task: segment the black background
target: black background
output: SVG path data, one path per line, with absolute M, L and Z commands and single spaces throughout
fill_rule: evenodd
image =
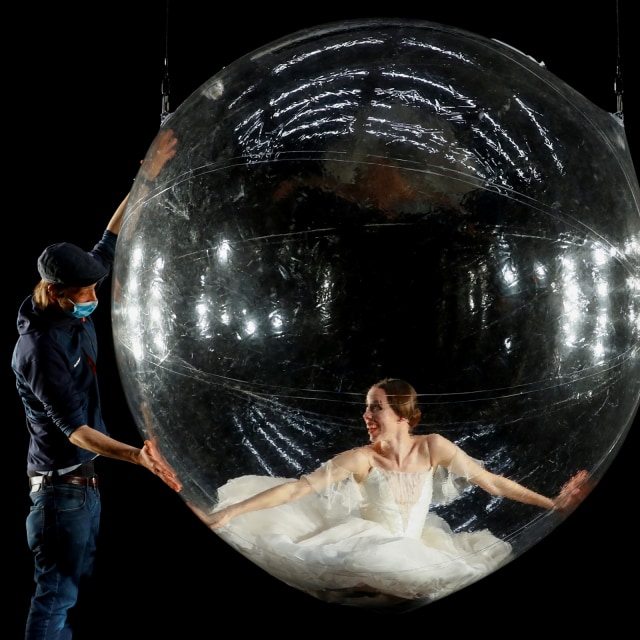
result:
M 432 21 L 465 29 L 506 43 L 536 59 L 602 109 L 616 112 L 615 76 L 619 53 L 622 65 L 625 130 L 636 168 L 640 142 L 640 110 L 637 85 L 640 56 L 631 2 L 598 2 L 575 12 L 564 2 L 395 2 L 375 11 L 348 9 L 348 2 L 262 4 L 118 0 L 106 3 L 48 3 L 45 7 L 28 4 L 6 16 L 5 31 L 13 43 L 5 58 L 5 132 L 11 138 L 10 179 L 5 185 L 5 281 L 10 283 L 3 359 L 9 412 L 3 462 L 11 501 L 2 526 L 8 577 L 4 599 L 7 638 L 21 638 L 32 587 L 32 565 L 24 534 L 24 521 L 29 505 L 25 475 L 26 433 L 9 363 L 15 336 L 15 311 L 38 279 L 36 260 L 43 247 L 53 242 L 68 241 L 90 248 L 129 187 L 160 123 L 162 81 L 168 60 L 171 111 L 220 69 L 250 51 L 297 30 L 351 18 L 398 17 Z M 634 426 L 608 472 L 583 505 L 549 536 L 512 563 L 478 583 L 436 603 L 400 616 L 323 603 L 279 582 L 230 549 L 194 517 L 176 494 L 145 470 L 122 462 L 100 460 L 104 518 L 93 590 L 87 592 L 78 640 L 110 638 L 202 638 L 243 633 L 289 638 L 328 633 L 351 635 L 480 633 L 500 637 L 558 632 L 575 636 L 605 628 L 612 635 L 634 627 L 637 559 L 632 462 L 638 428 Z M 115 364 L 109 317 L 109 296 L 103 293 L 95 318 L 101 335 L 100 373 L 105 411 L 113 436 L 136 445 L 141 443 L 129 413 Z

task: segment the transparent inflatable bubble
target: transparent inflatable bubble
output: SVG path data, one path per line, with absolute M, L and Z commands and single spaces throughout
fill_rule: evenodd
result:
M 127 400 L 143 436 L 153 435 L 183 483 L 183 499 L 207 512 L 245 481 L 244 491 L 311 472 L 336 453 L 369 442 L 362 418 L 366 390 L 384 376 L 404 377 L 417 389 L 423 414 L 417 433 L 441 432 L 490 469 L 551 497 L 576 470 L 587 469 L 596 484 L 618 451 L 637 411 L 640 394 L 639 189 L 621 120 L 597 107 L 531 58 L 499 42 L 435 23 L 397 20 L 366 20 L 325 25 L 272 42 L 226 66 L 196 91 L 164 123 L 159 135 L 171 128 L 178 140 L 178 151 L 153 184 L 134 186 L 120 236 L 114 271 L 113 318 L 116 352 Z M 426 566 L 398 568 L 413 584 L 409 592 L 389 595 L 383 579 L 397 579 L 384 564 L 364 566 L 360 577 L 342 585 L 319 577 L 332 544 L 325 531 L 326 555 L 288 557 L 288 548 L 319 533 L 300 520 L 278 550 L 264 540 L 284 533 L 257 520 L 253 534 L 219 532 L 232 546 L 278 578 L 327 602 L 406 609 L 429 603 L 484 576 L 481 569 L 440 589 L 420 588 Z M 491 531 L 493 542 L 508 543 L 512 554 L 497 559 L 495 567 L 526 551 L 562 521 L 555 513 L 493 497 L 471 486 L 457 499 L 431 508 L 457 534 Z M 335 527 L 354 515 L 344 500 Z M 491 553 L 491 541 L 468 552 L 470 556 Z M 288 504 L 279 519 L 295 521 L 295 510 Z M 382 587 L 366 582 L 378 572 Z

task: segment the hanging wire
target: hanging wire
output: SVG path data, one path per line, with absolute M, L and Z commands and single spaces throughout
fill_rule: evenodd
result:
M 617 54 L 616 73 L 614 83 L 614 88 L 616 95 L 616 111 L 615 115 L 622 121 L 624 121 L 623 108 L 623 101 L 622 97 L 623 93 L 623 86 L 621 66 L 620 30 L 619 4 L 617 0 L 616 1 L 616 10 L 617 32 Z
M 160 125 L 162 126 L 171 114 L 169 102 L 170 86 L 168 58 L 168 41 L 169 19 L 169 0 L 167 0 L 166 5 L 165 41 L 164 75 L 161 86 L 161 91 L 162 97 L 161 106 Z

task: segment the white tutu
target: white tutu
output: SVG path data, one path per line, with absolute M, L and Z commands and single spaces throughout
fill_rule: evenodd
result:
M 324 600 L 359 606 L 392 604 L 408 600 L 433 601 L 450 594 L 476 581 L 510 560 L 511 546 L 486 530 L 454 533 L 442 518 L 429 511 L 433 496 L 433 473 L 403 473 L 374 468 L 361 484 L 348 478 L 324 493 L 314 493 L 292 503 L 237 516 L 217 532 L 230 545 L 266 571 L 287 584 Z M 260 476 L 243 476 L 232 480 L 219 489 L 219 508 L 235 503 L 271 487 L 292 480 Z

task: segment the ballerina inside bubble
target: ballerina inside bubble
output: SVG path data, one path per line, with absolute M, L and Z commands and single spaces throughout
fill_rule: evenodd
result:
M 298 480 L 249 475 L 232 479 L 219 489 L 219 499 L 214 511 L 207 514 L 190 504 L 194 512 L 234 548 L 280 580 L 323 600 L 359 606 L 437 600 L 481 579 L 513 558 L 511 545 L 487 530 L 453 532 L 444 519 L 430 510 L 432 505 L 454 501 L 464 488 L 474 484 L 491 494 L 564 514 L 570 512 L 586 495 L 588 474 L 581 470 L 566 483 L 556 498 L 545 497 L 503 476 L 492 473 L 448 439 L 439 434 L 415 435 L 411 432 L 421 419 L 416 390 L 405 380 L 387 378 L 373 385 L 367 394 L 364 417 L 370 444 L 347 450 Z

